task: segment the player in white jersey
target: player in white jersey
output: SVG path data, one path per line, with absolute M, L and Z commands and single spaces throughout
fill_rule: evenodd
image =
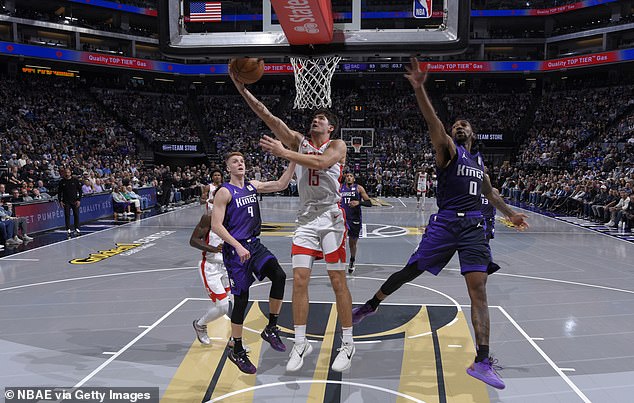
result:
M 338 319 L 342 326 L 342 345 L 332 365 L 332 370 L 340 372 L 349 368 L 355 351 L 352 332 L 352 302 L 346 279 L 345 224 L 344 214 L 338 204 L 340 200 L 340 185 L 347 149 L 345 142 L 339 139 L 331 140 L 331 135 L 337 131 L 337 117 L 329 111 L 321 110 L 314 113 L 307 137 L 291 129 L 280 119 L 275 116 L 230 73 L 234 84 L 249 106 L 273 132 L 279 141 L 265 135 L 260 142 L 261 147 L 274 155 L 297 163 L 298 188 L 301 206 L 297 216 L 298 226 L 294 234 L 292 247 L 293 287 L 292 305 L 295 335 L 295 343 L 285 369 L 291 373 L 302 368 L 304 357 L 313 350 L 306 337 L 306 328 L 309 307 L 308 286 L 313 264 L 316 259 L 325 258 L 327 271 L 335 294 Z
M 198 249 L 202 250 L 202 258 L 198 266 L 202 281 L 206 291 L 212 302 L 205 313 L 200 318 L 193 320 L 193 325 L 197 338 L 201 343 L 207 345 L 211 343 L 207 333 L 207 323 L 214 321 L 227 313 L 229 309 L 229 282 L 226 270 L 224 266 L 222 254 L 222 239 L 211 230 L 211 209 L 201 217 L 190 238 L 190 245 Z
M 211 300 L 208 310 L 198 319 L 194 320 L 193 326 L 199 341 L 206 345 L 211 344 L 207 332 L 207 324 L 227 313 L 229 308 L 229 285 L 227 273 L 222 259 L 222 239 L 211 230 L 211 215 L 215 191 L 221 186 L 223 178 L 222 172 L 218 170 L 212 170 L 212 183 L 204 187 L 201 196 L 201 202 L 205 207 L 205 212 L 192 234 L 190 240 L 190 245 L 203 251 L 202 258 L 198 266 L 204 287 Z
M 427 190 L 427 173 L 422 169 L 417 173 L 416 186 L 417 209 L 421 209 L 421 196 L 422 198 L 422 209 L 424 210 L 425 199 Z
M 200 200 L 200 204 L 205 206 L 205 211 L 210 211 L 213 207 L 213 199 L 215 192 L 221 185 L 223 181 L 223 175 L 221 171 L 217 169 L 213 169 L 211 178 L 212 182 L 209 184 L 204 186 L 202 192 Z

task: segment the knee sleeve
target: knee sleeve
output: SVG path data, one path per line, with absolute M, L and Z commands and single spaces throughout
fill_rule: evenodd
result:
M 381 292 L 386 295 L 390 295 L 398 289 L 404 284 L 418 277 L 422 272 L 417 267 L 417 263 L 415 262 L 411 264 L 406 266 L 399 271 L 391 275 L 385 283 L 381 287 Z
M 276 259 L 269 259 L 264 265 L 262 273 L 272 282 L 269 297 L 274 299 L 283 300 L 286 279 L 286 275 Z
M 243 323 L 248 302 L 249 297 L 248 292 L 244 292 L 239 295 L 234 295 L 234 300 L 233 307 L 231 315 L 231 322 L 234 324 L 242 325 Z

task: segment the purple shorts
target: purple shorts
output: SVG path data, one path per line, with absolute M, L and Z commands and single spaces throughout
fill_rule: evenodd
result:
M 426 271 L 436 275 L 446 266 L 456 252 L 458 252 L 462 274 L 474 271 L 486 272 L 491 258 L 488 242 L 485 236 L 484 219 L 479 211 L 460 213 L 449 211 L 442 211 L 431 216 L 425 233 L 417 249 L 409 259 L 408 265 L 416 263 L 419 270 Z
M 224 243 L 222 252 L 224 264 L 227 270 L 232 294 L 239 295 L 244 292 L 247 292 L 256 279 L 260 281 L 265 277 L 262 273 L 263 267 L 268 260 L 277 258 L 264 246 L 257 237 L 252 239 L 239 241 L 251 254 L 250 258 L 245 262 L 241 264 L 239 256 L 231 245 Z

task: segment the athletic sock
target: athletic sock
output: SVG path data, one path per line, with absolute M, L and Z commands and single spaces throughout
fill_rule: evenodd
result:
M 342 342 L 346 344 L 352 344 L 353 342 L 353 327 L 342 327 Z
M 296 344 L 306 342 L 306 325 L 296 325 L 295 327 L 294 325 L 295 335 L 294 340 Z
M 244 348 L 242 344 L 242 339 L 241 337 L 239 338 L 232 338 L 234 342 L 233 352 L 236 354 L 244 350 Z
M 279 314 L 277 314 L 269 313 L 269 322 L 267 326 L 267 327 L 271 328 L 277 326 L 277 325 Z
M 378 296 L 374 295 L 372 299 L 368 300 L 367 303 L 374 309 L 372 310 L 376 310 L 381 302 L 381 300 L 376 297 Z
M 475 362 L 480 362 L 489 357 L 489 346 L 487 345 L 478 345 L 477 354 L 476 359 L 475 357 Z

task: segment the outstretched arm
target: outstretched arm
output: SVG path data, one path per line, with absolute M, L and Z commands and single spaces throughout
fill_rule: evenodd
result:
M 526 221 L 527 215 L 513 211 L 504 201 L 500 195 L 498 190 L 492 187 L 489 177 L 487 174 L 484 175 L 482 192 L 485 196 L 493 205 L 497 209 L 511 221 L 518 230 L 526 230 L 529 226 Z
M 222 243 L 216 247 L 210 245 L 206 242 L 206 238 L 211 228 L 211 215 L 205 213 L 201 218 L 199 222 L 196 226 L 190 238 L 190 246 L 206 252 L 217 253 L 222 251 Z
M 268 127 L 283 144 L 290 149 L 297 150 L 303 137 L 299 132 L 292 130 L 280 119 L 272 114 L 265 105 L 254 96 L 251 92 L 247 90 L 244 84 L 237 80 L 233 72 L 229 68 L 229 74 L 238 91 L 243 97 L 249 106 Z
M 431 142 L 436 152 L 436 165 L 442 168 L 446 167 L 456 153 L 456 149 L 452 139 L 446 132 L 442 123 L 438 117 L 425 90 L 424 86 L 428 73 L 426 66 L 422 71 L 418 61 L 414 56 L 410 60 L 411 65 L 406 67 L 407 73 L 405 75 L 414 89 L 418 105 L 429 128 Z
M 298 152 L 284 148 L 281 142 L 266 135 L 260 141 L 260 146 L 266 151 L 271 153 L 276 156 L 289 160 L 310 169 L 326 169 L 338 162 L 345 164 L 345 159 L 347 151 L 347 145 L 341 140 L 332 140 L 329 147 L 325 150 L 323 154 L 316 154 L 312 155 L 306 154 L 301 154 Z
M 293 176 L 296 165 L 296 162 L 290 162 L 288 166 L 283 174 L 278 180 L 274 181 L 261 182 L 259 181 L 250 181 L 255 187 L 259 193 L 271 193 L 283 190 L 287 188 L 289 183 Z
M 363 186 L 359 185 L 358 184 L 357 189 L 361 197 L 361 201 L 355 200 L 350 201 L 350 206 L 353 207 L 360 205 L 364 207 L 372 207 L 372 205 L 371 200 Z

